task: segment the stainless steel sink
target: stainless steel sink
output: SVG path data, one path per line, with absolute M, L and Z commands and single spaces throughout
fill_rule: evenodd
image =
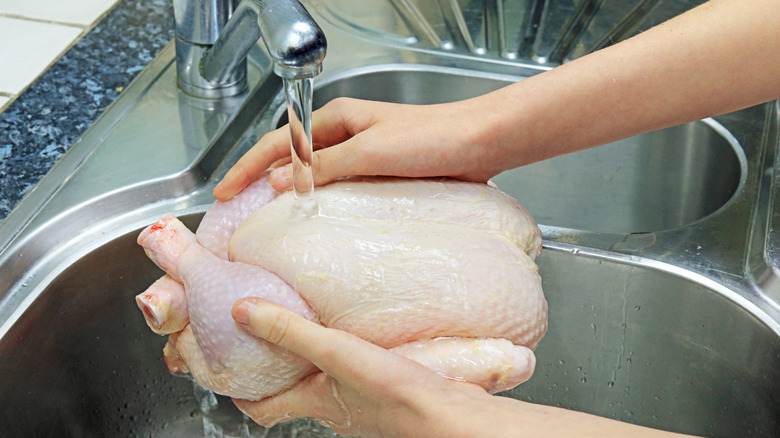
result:
M 539 263 L 550 308 L 550 330 L 538 348 L 538 366 L 533 379 L 504 395 L 569 408 L 654 427 L 709 436 L 777 436 L 780 432 L 780 367 L 780 293 L 776 202 L 780 193 L 776 169 L 780 112 L 776 102 L 726 115 L 644 135 L 499 175 L 495 182 L 526 204 L 542 226 L 546 244 Z M 329 436 L 329 432 L 306 420 L 266 430 L 244 419 L 228 400 L 195 390 L 189 380 L 169 375 L 161 359 L 164 340 L 149 331 L 132 298 L 160 275 L 135 242 L 138 231 L 167 211 L 176 213 L 194 228 L 212 200 L 212 186 L 248 147 L 279 123 L 282 112 L 281 82 L 272 74 L 268 57 L 259 46 L 250 54 L 250 93 L 226 101 L 207 101 L 188 98 L 175 90 L 173 48 L 167 47 L 0 227 L 0 425 L 8 436 Z M 333 16 L 324 3 L 313 1 L 331 48 L 315 87 L 316 107 L 339 95 L 412 103 L 431 103 L 467 98 L 543 71 L 550 66 L 511 59 L 483 58 L 367 37 Z
M 705 278 L 677 270 L 666 264 L 549 242 L 539 261 L 550 310 L 550 329 L 537 351 L 538 363 L 534 378 L 505 395 L 531 401 L 566 407 L 656 427 L 711 436 L 775 436 L 780 430 L 780 404 L 775 397 L 780 388 L 780 340 L 777 323 L 731 290 Z M 203 412 L 189 379 L 171 376 L 160 358 L 165 338 L 150 333 L 132 298 L 160 275 L 135 242 L 137 229 L 110 239 L 62 267 L 0 341 L 0 401 L 4 430 L 10 436 L 185 436 L 203 432 Z M 248 425 L 225 397 L 217 397 L 220 409 L 208 410 L 208 423 L 236 436 Z M 288 437 L 291 430 L 320 430 L 309 421 L 275 428 L 268 436 Z M 189 225 L 197 225 L 199 213 L 185 216 Z M 266 436 L 259 426 L 251 426 L 256 436 Z

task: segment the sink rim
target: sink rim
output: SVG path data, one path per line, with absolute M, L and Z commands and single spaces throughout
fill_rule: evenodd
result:
M 313 89 L 315 93 L 315 100 L 317 90 L 338 82 L 356 77 L 380 73 L 398 72 L 431 73 L 438 73 L 456 76 L 503 81 L 510 83 L 525 79 L 529 75 L 516 75 L 467 69 L 467 68 L 417 63 L 405 63 L 390 62 L 353 67 L 332 72 L 324 70 L 322 74 L 314 78 Z M 270 111 L 271 126 L 277 126 L 286 111 L 283 90 L 277 95 L 268 107 L 275 108 Z
M 725 299 L 744 310 L 755 318 L 780 337 L 780 319 L 774 317 L 745 296 L 744 292 L 738 287 L 726 285 L 711 278 L 686 268 L 650 258 L 587 247 L 556 241 L 544 239 L 543 244 L 543 251 L 550 251 L 600 260 L 647 269 L 699 285 Z

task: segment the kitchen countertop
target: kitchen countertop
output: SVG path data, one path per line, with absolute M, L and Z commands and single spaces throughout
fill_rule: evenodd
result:
M 19 202 L 56 163 L 61 156 L 72 146 L 139 73 L 173 37 L 173 13 L 171 0 L 122 0 L 104 19 L 70 49 L 0 115 L 0 222 L 4 219 Z

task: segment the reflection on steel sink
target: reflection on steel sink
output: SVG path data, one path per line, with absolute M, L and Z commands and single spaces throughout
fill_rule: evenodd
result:
M 780 406 L 775 396 L 780 390 L 780 314 L 777 303 L 780 293 L 773 254 L 778 246 L 774 210 L 778 109 L 774 103 L 641 136 L 502 174 L 495 182 L 526 205 L 541 224 L 546 241 L 539 263 L 550 308 L 550 330 L 538 348 L 538 365 L 533 379 L 504 395 L 569 408 L 654 427 L 710 436 L 777 436 L 780 431 Z M 175 212 L 194 227 L 210 202 L 213 185 L 249 146 L 280 122 L 283 97 L 266 55 L 257 47 L 250 56 L 250 94 L 226 101 L 193 100 L 175 90 L 172 47 L 167 47 L 0 227 L 0 402 L 0 418 L 4 432 L 14 436 L 195 436 L 204 434 L 204 421 L 232 436 L 290 436 L 293 430 L 313 436 L 328 436 L 326 431 L 307 421 L 280 426 L 269 432 L 246 421 L 227 399 L 218 397 L 216 408 L 186 380 L 169 376 L 160 356 L 164 339 L 150 333 L 132 298 L 160 275 L 134 241 L 139 230 L 167 211 Z M 487 62 L 423 50 L 409 50 L 354 37 L 347 29 L 323 22 L 331 49 L 315 88 L 316 107 L 340 95 L 412 103 L 453 101 L 477 95 L 542 71 L 544 67 L 505 62 Z

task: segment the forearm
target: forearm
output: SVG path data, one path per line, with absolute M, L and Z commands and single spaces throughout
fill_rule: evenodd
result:
M 529 438 L 534 437 L 596 437 L 600 438 L 619 437 L 667 437 L 684 436 L 673 433 L 657 430 L 566 409 L 528 403 L 509 398 L 487 395 L 477 400 L 470 400 L 455 407 L 448 407 L 440 402 L 436 407 L 438 414 L 426 425 L 427 436 L 465 437 L 482 436 L 487 431 L 496 436 Z
M 570 152 L 606 143 L 641 133 L 736 110 L 780 97 L 780 45 L 773 40 L 780 21 L 774 12 L 780 5 L 778 0 L 713 0 L 633 38 L 477 99 L 475 103 L 490 108 L 513 108 L 496 113 L 491 129 L 485 131 L 482 147 L 502 149 L 511 159 L 505 167 L 515 167 Z
M 460 102 L 426 106 L 410 106 L 343 99 L 335 100 L 312 115 L 313 142 L 320 147 L 314 155 L 315 182 L 317 186 L 348 175 L 391 175 L 409 177 L 445 176 L 472 181 L 484 181 L 506 170 L 646 132 L 736 110 L 780 98 L 780 44 L 776 43 L 776 29 L 780 27 L 780 17 L 776 13 L 780 0 L 714 0 L 628 40 L 488 94 Z M 227 174 L 214 193 L 219 200 L 229 200 L 277 160 L 289 157 L 289 130 L 283 129 L 266 134 Z M 280 168 L 268 177 L 277 190 L 291 189 L 289 168 Z

